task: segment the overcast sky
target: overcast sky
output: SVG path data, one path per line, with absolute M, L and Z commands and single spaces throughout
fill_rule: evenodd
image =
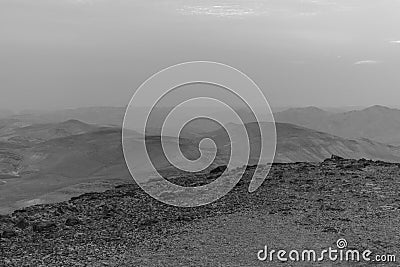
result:
M 228 1 L 174 0 L 0 0 L 0 107 L 16 109 L 45 108 L 57 108 L 104 105 L 109 106 L 125 106 L 135 90 L 149 76 L 165 67 L 182 62 L 196 60 L 206 60 L 222 62 L 237 68 L 249 75 L 263 90 L 272 106 L 365 106 L 375 104 L 400 106 L 400 0 L 394 0 L 234 0 Z

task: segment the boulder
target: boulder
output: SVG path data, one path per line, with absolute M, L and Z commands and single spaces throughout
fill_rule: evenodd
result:
M 24 229 L 28 227 L 29 226 L 29 222 L 24 218 L 20 218 L 16 221 L 15 226 L 20 229 Z
M 17 233 L 15 231 L 11 230 L 4 230 L 0 235 L 1 238 L 7 238 L 7 239 L 17 236 Z
M 68 219 L 67 217 L 67 221 L 66 219 L 65 225 L 69 226 L 73 226 L 81 224 L 82 222 L 79 218 L 75 217 L 69 217 Z
M 56 229 L 57 229 L 57 225 L 53 222 L 47 221 L 42 221 L 44 222 L 35 223 L 33 226 L 33 231 L 36 232 L 47 232 L 52 231 Z
M 344 158 L 336 155 L 332 155 L 331 158 L 331 160 L 335 161 L 339 161 L 344 160 Z

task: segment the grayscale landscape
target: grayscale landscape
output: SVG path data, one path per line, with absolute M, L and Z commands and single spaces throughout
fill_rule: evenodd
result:
M 191 266 L 230 267 L 280 266 L 400 266 L 400 1 L 396 0 L 108 0 L 0 0 L 0 267 L 118 266 L 159 267 Z M 351 260 L 324 258 L 320 260 L 279 259 L 282 251 L 331 251 L 327 249 L 371 252 L 370 259 Z M 266 249 L 275 253 L 275 258 L 259 258 Z

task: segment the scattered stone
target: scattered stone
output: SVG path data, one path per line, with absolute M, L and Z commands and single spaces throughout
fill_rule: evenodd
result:
M 57 227 L 57 226 L 54 222 L 44 221 L 43 222 L 35 223 L 33 226 L 33 231 L 40 233 L 41 232 L 47 232 L 55 230 Z
M 187 260 L 187 253 L 182 257 L 182 251 L 190 249 L 191 256 L 195 257 L 208 246 L 215 248 L 232 249 L 231 244 L 224 237 L 225 230 L 217 233 L 213 229 L 233 229 L 225 233 L 241 241 L 243 230 L 249 231 L 247 223 L 230 223 L 237 215 L 260 222 L 253 233 L 263 233 L 270 230 L 278 239 L 287 234 L 279 229 L 285 222 L 296 231 L 307 233 L 313 248 L 318 249 L 321 242 L 313 237 L 323 238 L 323 242 L 336 242 L 338 234 L 343 235 L 353 249 L 370 249 L 380 253 L 393 253 L 397 251 L 400 241 L 398 222 L 400 216 L 400 170 L 396 164 L 362 160 L 339 159 L 335 157 L 322 163 L 272 164 L 271 171 L 263 184 L 253 194 L 248 192 L 252 168 L 247 167 L 247 172 L 229 194 L 211 204 L 194 208 L 183 208 L 166 205 L 152 198 L 135 184 L 127 184 L 106 192 L 82 195 L 68 202 L 34 206 L 15 212 L 8 217 L 0 217 L 0 266 L 108 266 L 177 266 L 175 259 Z M 185 186 L 192 183 L 208 182 L 227 168 L 220 166 L 212 171 L 196 176 L 175 174 L 173 182 Z M 148 183 L 158 190 L 159 195 L 165 198 L 173 196 L 167 188 L 158 188 L 159 183 Z M 158 257 L 160 253 L 168 255 L 166 262 L 152 264 L 149 259 Z M 234 247 L 241 256 L 250 243 L 244 243 Z M 266 223 L 277 221 L 277 230 L 272 227 L 263 228 L 264 219 Z M 198 262 L 186 262 L 185 266 L 205 266 Z M 201 227 L 212 227 L 210 232 L 203 235 Z M 294 237 L 289 245 L 299 245 Z M 208 241 L 202 244 L 194 239 L 199 238 Z M 208 265 L 217 266 L 219 258 Z M 66 225 L 79 225 L 79 227 L 62 227 Z M 235 265 L 224 262 L 223 266 Z M 247 253 L 254 258 L 254 253 Z M 191 240 L 190 246 L 186 243 Z
M 65 225 L 69 226 L 73 226 L 81 224 L 82 222 L 79 218 L 75 217 L 69 217 L 68 219 L 67 217 L 67 221 L 66 219 Z
M 5 223 L 10 221 L 10 217 L 7 215 L 1 215 L 0 213 L 0 222 L 1 222 Z
M 11 230 L 5 230 L 1 233 L 0 237 L 1 235 L 1 238 L 7 238 L 7 239 L 17 236 L 17 233 L 15 231 Z
M 19 218 L 15 224 L 16 227 L 20 229 L 24 229 L 28 227 L 29 227 L 29 222 L 24 218 Z
M 331 160 L 335 161 L 339 161 L 344 160 L 344 158 L 336 155 L 332 155 L 331 158 Z
M 324 227 L 322 231 L 322 232 L 329 233 L 337 233 L 339 232 L 336 228 L 332 227 Z

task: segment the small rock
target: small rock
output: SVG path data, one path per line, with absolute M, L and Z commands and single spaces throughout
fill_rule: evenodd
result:
M 324 227 L 324 230 L 323 228 L 322 232 L 329 233 L 337 233 L 339 232 L 336 228 L 332 227 Z
M 1 215 L 0 213 L 0 222 L 2 222 L 6 223 L 10 221 L 10 217 L 7 215 Z
M 74 238 L 82 238 L 86 235 L 83 233 L 79 232 L 74 234 Z
M 64 214 L 65 212 L 63 207 L 62 206 L 58 206 L 56 210 L 56 213 L 60 215 Z
M 6 239 L 11 238 L 17 236 L 17 233 L 15 231 L 11 230 L 5 230 L 1 233 L 0 237 L 4 238 L 8 238 Z
M 81 224 L 83 222 L 78 218 L 74 217 L 71 217 L 67 218 L 67 219 L 65 223 L 65 225 L 69 226 L 73 226 Z
M 33 225 L 33 231 L 38 232 L 44 232 L 51 231 L 57 228 L 57 225 L 53 222 L 40 222 Z
M 332 155 L 331 158 L 331 160 L 336 161 L 344 160 L 344 158 L 336 155 Z
M 29 226 L 29 222 L 27 222 L 25 218 L 20 218 L 15 224 L 16 227 L 22 229 L 24 229 L 28 227 Z

